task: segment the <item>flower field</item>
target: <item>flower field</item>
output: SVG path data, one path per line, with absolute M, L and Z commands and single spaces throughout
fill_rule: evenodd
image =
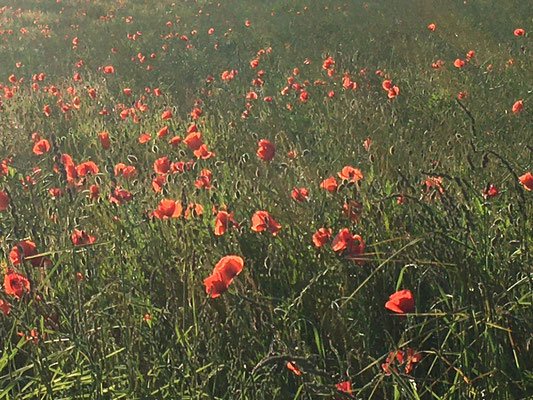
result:
M 533 60 L 533 9 L 530 1 L 399 0 L 395 1 L 267 0 L 6 0 L 0 6 L 0 315 L 0 399 L 526 399 L 533 395 Z

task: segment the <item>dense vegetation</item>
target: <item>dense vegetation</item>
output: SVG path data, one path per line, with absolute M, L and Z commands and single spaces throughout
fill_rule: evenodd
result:
M 532 6 L 530 1 L 410 1 L 250 0 L 192 1 L 6 0 L 0 14 L 0 257 L 3 286 L 0 297 L 0 398 L 13 399 L 342 399 L 521 399 L 533 394 L 533 278 L 532 271 L 533 107 Z

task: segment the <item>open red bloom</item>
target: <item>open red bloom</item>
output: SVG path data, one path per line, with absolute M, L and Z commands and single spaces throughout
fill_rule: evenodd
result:
M 163 185 L 166 183 L 166 176 L 162 175 L 160 175 L 158 176 L 152 180 L 152 189 L 157 193 L 162 192 Z
M 533 190 L 533 175 L 531 172 L 527 172 L 519 177 L 520 182 L 521 182 L 526 190 L 531 191 Z
M 362 179 L 363 179 L 363 175 L 361 171 L 351 166 L 346 166 L 342 168 L 341 172 L 337 172 L 340 179 L 349 181 L 350 182 L 357 182 Z
M 21 298 L 24 292 L 30 292 L 30 283 L 26 276 L 18 273 L 12 272 L 8 272 L 4 278 L 4 287 L 6 295 L 13 295 L 18 298 Z
M 112 191 L 112 193 L 109 197 L 109 201 L 114 204 L 121 205 L 128 201 L 132 200 L 132 194 L 128 191 L 118 186 Z
M 201 147 L 203 143 L 202 138 L 202 133 L 195 130 L 193 130 L 187 135 L 183 141 L 183 142 L 191 151 L 195 151 Z
M 432 23 L 428 25 L 428 29 L 431 31 L 435 31 L 436 27 L 437 26 L 433 23 Z
M 197 203 L 189 203 L 186 209 L 184 214 L 186 219 L 188 219 L 192 217 L 198 217 L 202 216 L 204 211 L 204 207 L 201 204 Z
M 329 229 L 325 228 L 321 228 L 317 231 L 316 231 L 312 238 L 313 244 L 318 248 L 322 247 L 322 246 L 328 242 L 330 238 L 332 233 L 332 229 L 330 227 Z
M 338 184 L 335 178 L 336 177 L 331 177 L 322 181 L 320 185 L 320 188 L 324 189 L 331 193 L 333 193 L 337 190 L 338 186 Z
M 220 260 L 215 266 L 212 274 L 204 280 L 206 291 L 212 298 L 218 297 L 227 290 L 236 275 L 241 274 L 244 264 L 244 260 L 239 256 L 229 255 L 220 259 Z
M 345 393 L 351 394 L 352 392 L 351 382 L 349 381 L 345 381 L 335 385 L 337 390 L 338 390 Z
M 183 210 L 181 202 L 173 200 L 167 199 L 163 199 L 159 204 L 157 209 L 153 212 L 153 216 L 159 219 L 180 218 L 182 215 Z
M 169 171 L 170 167 L 170 163 L 167 157 L 161 157 L 154 162 L 154 170 L 157 174 L 164 175 Z
M 294 187 L 291 193 L 291 197 L 296 201 L 302 202 L 308 200 L 308 194 L 309 194 L 307 189 L 303 187 L 301 188 Z
M 267 211 L 257 211 L 252 217 L 252 225 L 251 229 L 255 232 L 261 232 L 267 230 L 271 232 L 273 236 L 277 236 L 282 226 L 276 222 L 270 215 Z
M 464 66 L 465 64 L 465 62 L 459 58 L 454 61 L 454 65 L 456 68 L 460 68 Z
M 270 142 L 267 140 L 264 139 L 260 140 L 258 145 L 257 156 L 263 160 L 267 162 L 273 159 L 273 158 L 275 154 L 275 145 Z
M 237 223 L 233 218 L 233 212 L 229 213 L 225 211 L 219 211 L 215 220 L 215 227 L 214 232 L 215 236 L 220 236 L 224 234 L 227 230 L 229 226 L 230 223 L 234 225 L 234 226 L 238 224 Z
M 8 196 L 6 192 L 0 190 L 0 211 L 4 211 L 8 208 L 10 201 Z
M 346 252 L 346 255 L 350 257 L 357 256 L 363 254 L 365 246 L 364 242 L 360 235 L 352 235 L 349 230 L 349 229 L 345 228 L 341 229 L 334 239 L 333 238 L 332 247 L 333 251 L 338 252 Z
M 215 153 L 209 151 L 206 144 L 202 144 L 199 148 L 193 151 L 193 153 L 197 158 L 201 158 L 206 160 L 215 156 Z
M 75 229 L 71 236 L 72 241 L 74 245 L 79 246 L 88 244 L 92 244 L 95 242 L 96 238 L 95 236 L 89 236 L 86 231 Z
M 151 138 L 151 136 L 147 134 L 141 134 L 138 140 L 140 144 L 144 144 L 150 140 Z
M 41 139 L 34 144 L 33 149 L 33 153 L 37 155 L 42 155 L 50 150 L 50 143 L 45 139 Z
M 521 28 L 518 28 L 514 30 L 514 35 L 518 37 L 521 36 L 523 36 L 525 34 L 525 30 Z
M 119 163 L 115 166 L 114 171 L 114 175 L 118 177 L 118 176 L 122 175 L 129 179 L 132 178 L 136 177 L 137 173 L 136 167 L 132 166 L 127 166 L 127 165 L 123 163 Z
M 98 166 L 92 161 L 86 161 L 76 166 L 76 172 L 78 176 L 83 177 L 84 177 L 90 174 L 96 174 L 100 171 L 99 170 Z
M 166 110 L 162 113 L 161 118 L 161 119 L 166 120 L 166 119 L 170 119 L 172 118 L 172 114 L 170 110 Z
M 111 65 L 109 65 L 104 67 L 104 73 L 109 74 L 113 74 L 115 71 L 114 67 Z
M 204 188 L 208 190 L 211 189 L 212 172 L 208 169 L 203 169 L 200 174 L 199 178 L 195 181 L 195 186 L 198 188 Z
M 389 310 L 399 314 L 410 313 L 414 311 L 415 307 L 415 303 L 413 295 L 410 290 L 401 290 L 389 296 L 389 301 L 386 302 L 385 307 Z
M 12 265 L 18 265 L 22 263 L 27 257 L 32 257 L 38 254 L 37 252 L 35 243 L 29 240 L 24 240 L 19 242 L 16 246 L 11 249 L 9 256 Z M 35 267 L 42 266 L 45 261 L 43 257 L 36 257 L 28 260 Z

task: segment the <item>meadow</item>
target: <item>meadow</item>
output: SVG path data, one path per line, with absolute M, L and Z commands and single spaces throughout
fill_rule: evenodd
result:
M 533 174 L 533 3 L 529 0 L 397 0 L 393 1 L 325 0 L 159 0 L 6 0 L 0 3 L 0 312 L 0 399 L 525 399 L 533 397 Z

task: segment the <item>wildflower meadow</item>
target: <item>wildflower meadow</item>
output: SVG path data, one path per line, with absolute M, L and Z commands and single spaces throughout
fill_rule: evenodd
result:
M 533 3 L 529 0 L 366 0 L 5 0 L 0 3 L 0 383 L 0 399 L 377 399 L 396 400 L 533 399 Z

